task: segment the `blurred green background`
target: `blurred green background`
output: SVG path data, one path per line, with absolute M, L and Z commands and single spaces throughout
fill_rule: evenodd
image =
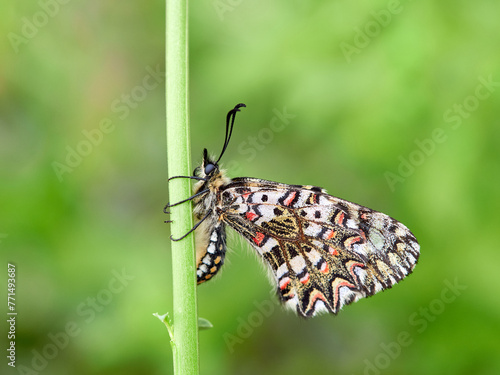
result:
M 235 236 L 230 239 L 227 264 L 217 279 L 199 287 L 199 314 L 213 323 L 215 328 L 200 333 L 201 374 L 496 374 L 500 372 L 498 244 L 500 107 L 500 3 L 496 1 L 359 1 L 220 1 L 190 3 L 190 105 L 193 166 L 199 163 L 204 146 L 218 154 L 223 142 L 225 114 L 239 101 L 249 106 L 239 114 L 231 143 L 223 159 L 232 177 L 251 176 L 293 184 L 314 184 L 325 188 L 333 195 L 382 211 L 405 223 L 420 241 L 422 254 L 414 274 L 393 289 L 345 308 L 338 316 L 323 316 L 306 321 L 279 307 L 262 265 L 251 249 Z M 165 135 L 164 80 L 164 4 L 160 1 L 144 3 L 109 1 L 64 2 L 46 0 L 2 5 L 0 65 L 0 245 L 5 281 L 8 261 L 17 264 L 16 370 L 10 368 L 4 355 L 0 372 L 11 374 L 172 374 L 168 332 L 151 313 L 172 311 L 169 231 L 162 209 L 168 200 Z M 7 322 L 2 325 L 3 352 L 8 347 Z M 7 312 L 5 284 L 0 295 Z

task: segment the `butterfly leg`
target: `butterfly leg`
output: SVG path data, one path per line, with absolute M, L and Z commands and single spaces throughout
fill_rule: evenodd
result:
M 166 210 L 171 207 L 185 202 L 191 200 L 197 196 L 199 195 L 195 194 L 187 199 L 176 203 L 171 205 L 168 202 L 167 204 L 164 208 L 163 210 L 165 214 L 170 214 L 170 212 Z M 207 181 L 205 180 L 207 179 L 199 177 L 195 176 L 173 176 L 168 179 L 168 181 L 169 181 L 176 178 L 187 178 L 191 179 Z M 164 222 L 167 223 L 172 223 L 172 220 L 168 220 Z
M 166 214 L 170 214 L 170 211 L 168 211 L 169 208 L 183 203 L 191 200 L 195 198 L 208 192 L 210 190 L 206 189 L 202 191 L 201 191 L 186 199 L 175 203 L 174 204 L 166 203 L 168 204 L 164 207 L 163 212 Z M 167 223 L 172 223 L 172 220 L 168 220 L 164 222 Z
M 195 176 L 173 176 L 168 179 L 168 181 L 169 181 L 176 178 L 186 178 L 205 181 L 207 180 L 204 178 L 199 177 Z
M 163 211 L 165 214 L 169 215 L 171 214 L 169 210 L 168 212 L 168 208 L 170 207 L 168 203 L 164 208 Z M 171 220 L 166 220 L 163 222 L 168 224 L 174 222 Z
M 163 210 L 165 214 L 170 214 L 169 208 L 192 200 L 209 192 L 209 189 L 204 189 L 191 196 L 188 198 L 172 204 L 168 203 Z M 211 213 L 211 209 L 200 221 L 193 226 L 189 231 L 179 238 L 175 239 L 171 236 L 169 237 L 173 241 L 177 241 L 181 240 L 196 229 Z M 168 179 L 170 180 L 176 178 L 187 178 L 206 181 L 204 180 L 206 179 L 195 176 L 174 176 Z M 172 223 L 172 220 L 166 220 L 165 223 Z
M 210 209 L 209 212 L 198 222 L 192 227 L 189 231 L 179 238 L 175 239 L 174 239 L 171 234 L 170 239 L 173 241 L 179 241 L 186 237 L 188 235 L 199 227 L 199 225 L 211 215 L 212 211 Z
M 183 203 L 191 200 L 195 198 L 208 192 L 209 192 L 209 189 L 205 189 L 201 191 L 188 198 L 178 202 L 172 204 L 168 203 L 167 204 L 164 208 L 164 212 L 167 213 L 167 211 L 166 210 L 171 207 L 176 206 Z

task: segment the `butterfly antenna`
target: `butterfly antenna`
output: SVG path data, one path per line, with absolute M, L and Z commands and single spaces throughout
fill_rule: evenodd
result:
M 236 113 L 239 112 L 241 107 L 246 107 L 246 105 L 242 103 L 238 103 L 233 109 L 228 112 L 226 119 L 226 131 L 224 144 L 220 155 L 215 164 L 218 164 L 219 161 L 222 157 L 227 147 L 232 134 L 232 130 L 233 130 Z

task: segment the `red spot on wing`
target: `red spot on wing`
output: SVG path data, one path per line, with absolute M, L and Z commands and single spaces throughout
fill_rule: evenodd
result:
M 260 246 L 265 237 L 265 235 L 264 234 L 260 232 L 256 232 L 255 238 L 254 236 L 253 239 L 257 246 Z
M 338 250 L 337 249 L 330 246 L 329 249 L 329 253 L 332 255 L 338 256 L 339 254 Z
M 313 303 L 317 300 L 319 299 L 325 302 L 327 302 L 325 297 L 323 293 L 319 291 L 317 291 L 312 295 L 311 300 L 312 304 Z
M 342 225 L 344 221 L 344 212 L 340 212 L 337 216 L 335 221 L 336 221 L 337 224 Z
M 285 205 L 288 206 L 291 204 L 295 197 L 297 193 L 298 192 L 292 192 L 287 198 L 284 202 Z
M 324 262 L 321 267 L 320 271 L 325 274 L 329 272 L 329 266 L 327 262 Z
M 289 285 L 291 281 L 289 277 L 285 277 L 287 278 L 282 279 L 280 282 L 279 286 L 281 290 L 282 290 L 286 289 L 288 285 Z
M 312 310 L 317 300 L 319 300 L 323 301 L 325 305 L 328 305 L 328 303 L 324 295 L 321 291 L 317 290 L 315 290 L 310 296 L 309 303 L 307 307 L 308 312 L 309 311 Z
M 332 239 L 335 235 L 336 234 L 335 231 L 331 230 L 328 233 L 327 231 L 326 238 L 327 239 Z
M 364 268 L 365 266 L 365 264 L 357 262 L 356 263 L 352 263 L 350 266 L 350 271 L 352 272 L 354 267 L 359 267 Z
M 358 267 L 363 268 L 365 267 L 365 264 L 361 263 L 352 263 L 349 268 L 349 270 L 352 276 L 356 278 L 357 278 L 357 274 L 356 276 L 354 272 L 354 267 Z
M 334 293 L 334 306 L 338 306 L 339 298 L 339 289 L 344 286 L 348 287 L 349 289 L 354 288 L 355 288 L 355 285 L 347 281 L 344 281 L 337 284 Z
M 300 281 L 302 284 L 306 284 L 309 281 L 310 277 L 309 273 L 307 273 L 304 277 L 300 279 Z
M 252 212 L 246 212 L 246 214 L 245 215 L 248 220 L 253 221 L 254 219 L 258 217 L 258 215 Z

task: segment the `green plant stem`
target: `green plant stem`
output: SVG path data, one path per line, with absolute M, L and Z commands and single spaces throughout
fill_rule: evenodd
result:
M 166 98 L 167 120 L 167 149 L 169 177 L 177 175 L 187 176 L 191 174 L 188 111 L 188 33 L 187 0 L 166 0 Z M 174 369 L 176 375 L 199 374 L 199 367 L 196 286 L 195 256 L 193 234 L 191 234 L 179 242 L 171 241 L 173 284 L 173 338 L 176 350 L 174 354 Z M 171 230 L 173 237 L 180 237 L 189 231 L 193 226 L 191 203 L 185 203 L 171 208 Z M 174 203 L 185 199 L 191 195 L 190 179 L 178 178 L 169 182 L 169 196 L 170 202 Z

